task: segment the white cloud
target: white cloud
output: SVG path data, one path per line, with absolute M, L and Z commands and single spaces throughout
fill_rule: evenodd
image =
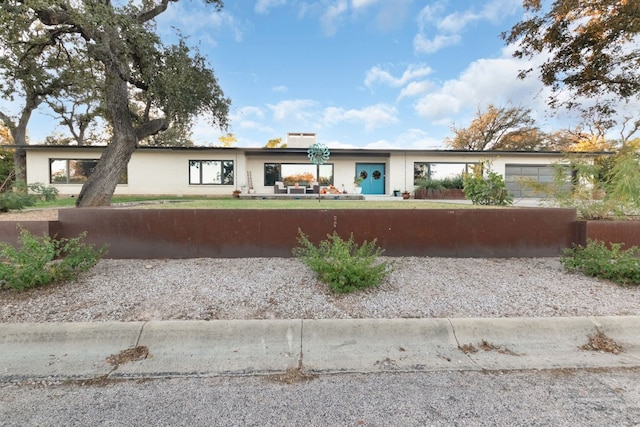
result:
M 269 9 L 287 4 L 287 0 L 258 0 L 254 8 L 254 11 L 259 14 L 268 14 Z
M 214 39 L 216 34 L 225 33 L 232 34 L 235 41 L 240 43 L 243 39 L 244 33 L 242 26 L 235 20 L 234 16 L 224 11 L 218 12 L 206 7 L 193 5 L 187 6 L 182 3 L 176 3 L 169 7 L 166 12 L 160 15 L 157 20 L 159 30 L 161 35 L 175 37 L 174 27 L 179 28 L 183 34 L 190 36 L 201 42 L 203 41 L 212 46 L 217 46 L 218 42 Z
M 431 39 L 426 38 L 423 34 L 417 34 L 414 39 L 413 45 L 416 53 L 434 53 L 440 50 L 445 47 L 458 44 L 461 40 L 461 36 L 456 34 L 452 35 L 438 35 Z
M 352 6 L 354 9 L 365 8 L 379 2 L 379 0 L 352 0 Z
M 343 122 L 362 123 L 367 131 L 380 127 L 398 122 L 397 112 L 394 107 L 383 104 L 376 104 L 378 105 L 369 106 L 362 109 L 352 109 L 346 110 L 342 108 L 330 107 L 325 109 L 323 123 L 330 125 L 337 124 Z
M 313 111 L 307 111 L 316 105 L 315 101 L 311 100 L 286 100 L 274 105 L 272 104 L 268 104 L 269 109 L 273 112 L 274 121 L 282 121 L 290 119 L 301 120 L 310 120 L 313 116 Z
M 443 144 L 441 139 L 436 139 L 428 135 L 428 133 L 421 129 L 411 128 L 398 135 L 393 142 L 393 146 L 395 147 L 423 149 L 431 149 L 442 148 Z
M 438 18 L 442 13 L 445 9 L 445 3 L 441 1 L 425 6 L 418 15 L 417 19 L 418 23 L 418 27 L 421 32 L 426 30 L 429 24 L 436 22 Z
M 337 0 L 331 5 L 327 8 L 325 12 L 320 19 L 323 29 L 326 35 L 330 36 L 335 34 L 337 30 L 337 22 L 335 22 L 340 20 L 342 15 L 347 11 L 348 7 L 347 0 Z
M 411 82 L 406 87 L 402 89 L 399 96 L 398 95 L 398 100 L 408 97 L 414 97 L 419 96 L 427 92 L 431 88 L 433 87 L 433 83 L 424 79 L 423 81 Z
M 272 91 L 282 93 L 282 92 L 286 92 L 288 91 L 288 87 L 283 85 L 279 85 L 272 88 Z
M 240 108 L 237 112 L 230 114 L 230 120 L 241 120 L 246 119 L 252 117 L 259 119 L 263 119 L 265 115 L 263 110 L 261 108 L 252 106 L 247 106 Z
M 504 48 L 502 57 L 493 59 L 480 59 L 473 62 L 462 72 L 458 78 L 446 81 L 436 90 L 426 95 L 415 103 L 415 110 L 418 115 L 438 124 L 449 124 L 455 121 L 456 116 L 465 112 L 472 112 L 491 103 L 498 105 L 503 105 L 510 102 L 515 105 L 522 105 L 544 114 L 546 97 L 541 94 L 543 90 L 541 83 L 533 77 L 522 80 L 517 78 L 518 72 L 521 68 L 532 65 L 511 57 L 509 48 Z
M 445 3 L 439 2 L 424 7 L 418 15 L 418 25 L 419 31 L 414 38 L 414 50 L 418 53 L 433 53 L 445 47 L 457 44 L 461 41 L 461 35 L 469 26 L 485 20 L 494 23 L 499 22 L 502 18 L 515 12 L 520 4 L 519 0 L 494 0 L 489 3 L 485 3 L 480 11 L 470 9 L 463 11 L 457 11 L 444 15 Z M 437 30 L 435 34 L 428 35 L 432 29 Z
M 340 149 L 356 148 L 360 148 L 355 145 L 350 143 L 345 143 L 341 141 L 335 140 L 331 140 L 324 143 L 330 148 L 333 149 L 337 149 L 342 148 Z
M 401 76 L 396 78 L 387 71 L 378 66 L 372 67 L 367 73 L 365 80 L 365 85 L 369 87 L 378 82 L 394 87 L 401 87 L 413 81 L 427 76 L 432 73 L 433 70 L 428 66 L 424 64 L 413 64 L 408 66 Z

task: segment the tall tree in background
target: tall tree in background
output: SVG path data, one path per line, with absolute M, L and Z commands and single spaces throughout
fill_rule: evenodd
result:
M 553 91 L 549 101 L 552 108 L 556 108 L 562 105 L 584 111 L 590 110 L 600 117 L 608 117 L 616 111 L 615 103 L 624 100 L 637 99 L 640 89 L 640 0 L 556 0 L 551 3 L 538 0 L 522 0 L 526 12 L 524 19 L 502 36 L 507 43 L 516 45 L 515 58 L 530 58 L 540 55 L 549 56 L 539 68 L 540 80 Z M 580 102 L 581 96 L 595 101 L 595 105 L 586 106 Z M 520 72 L 521 79 L 532 72 L 533 67 Z M 559 96 L 566 91 L 570 96 Z
M 539 146 L 541 141 L 541 136 L 534 125 L 534 121 L 530 116 L 530 110 L 522 107 L 496 107 L 490 104 L 484 112 L 478 109 L 476 116 L 467 128 L 458 128 L 452 124 L 453 138 L 448 138 L 446 142 L 450 148 L 461 150 L 481 151 L 486 150 L 532 150 Z
M 287 144 L 283 142 L 281 136 L 277 138 L 271 139 L 265 144 L 264 148 L 286 148 Z
M 27 146 L 27 126 L 33 113 L 47 97 L 59 96 L 63 90 L 76 82 L 73 74 L 69 74 L 66 58 L 77 53 L 72 52 L 73 47 L 63 48 L 61 44 L 51 43 L 52 37 L 62 39 L 64 34 L 50 34 L 43 25 L 39 25 L 33 13 L 23 9 L 16 2 L 4 1 L 0 3 L 0 42 L 3 46 L 0 58 L 0 94 L 6 99 L 21 104 L 17 112 L 5 110 L 0 111 L 0 122 L 8 129 L 14 144 L 18 146 L 13 155 L 16 180 L 26 181 L 26 152 L 20 147 Z
M 212 125 L 225 129 L 227 125 L 230 100 L 225 97 L 204 57 L 181 41 L 177 45 L 163 46 L 155 32 L 154 19 L 167 10 L 169 3 L 180 0 L 134 1 L 123 7 L 114 6 L 110 1 L 81 0 L 71 3 L 61 0 L 45 2 L 38 0 L 5 0 L 0 3 L 0 17 L 2 22 L 10 22 L 18 16 L 33 20 L 28 28 L 43 28 L 37 40 L 30 31 L 17 33 L 15 42 L 28 48 L 45 45 L 65 49 L 69 46 L 81 46 L 88 58 L 101 64 L 101 73 L 94 76 L 95 86 L 101 90 L 101 104 L 112 132 L 112 138 L 94 170 L 83 187 L 76 202 L 77 206 L 108 206 L 116 186 L 140 140 L 167 129 L 172 122 L 190 123 L 194 116 L 202 114 L 208 116 Z M 222 0 L 203 0 L 218 10 L 222 7 Z M 143 104 L 142 114 L 136 115 L 131 105 L 135 102 Z
M 233 144 L 237 142 L 237 138 L 231 133 L 226 133 L 228 134 L 219 137 L 218 139 L 219 141 L 222 145 L 222 147 L 229 147 L 233 145 Z

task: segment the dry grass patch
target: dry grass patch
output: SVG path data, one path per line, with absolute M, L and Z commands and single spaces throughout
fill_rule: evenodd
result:
M 582 350 L 593 351 L 606 352 L 614 354 L 618 354 L 623 351 L 622 347 L 618 344 L 612 339 L 608 337 L 602 332 L 598 331 L 597 333 L 589 336 L 589 342 L 579 348 Z

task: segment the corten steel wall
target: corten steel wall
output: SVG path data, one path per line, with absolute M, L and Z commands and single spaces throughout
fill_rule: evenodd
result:
M 621 243 L 623 248 L 628 248 L 634 246 L 640 247 L 640 221 L 579 221 L 576 223 L 577 233 L 576 243 L 583 246 L 590 240 L 596 240 L 603 241 L 607 243 Z
M 20 230 L 23 229 L 35 236 L 39 236 L 46 235 L 52 237 L 59 235 L 59 223 L 56 221 L 0 221 L 0 241 L 14 245 L 17 243 L 20 235 Z
M 346 239 L 352 232 L 357 242 L 375 239 L 387 256 L 507 257 L 557 256 L 575 241 L 575 210 L 540 208 L 525 209 L 409 210 L 192 210 L 172 209 L 156 210 L 98 208 L 64 209 L 59 211 L 60 236 L 74 237 L 86 230 L 88 234 L 86 241 L 97 245 L 108 244 L 110 248 L 107 257 L 119 258 L 272 257 L 290 257 L 292 248 L 296 246 L 299 227 L 314 242 L 320 241 L 335 230 Z

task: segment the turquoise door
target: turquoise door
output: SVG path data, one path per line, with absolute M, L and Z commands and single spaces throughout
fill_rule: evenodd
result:
M 356 175 L 363 179 L 362 183 L 360 185 L 362 188 L 362 194 L 385 194 L 385 164 L 373 163 L 356 163 Z

